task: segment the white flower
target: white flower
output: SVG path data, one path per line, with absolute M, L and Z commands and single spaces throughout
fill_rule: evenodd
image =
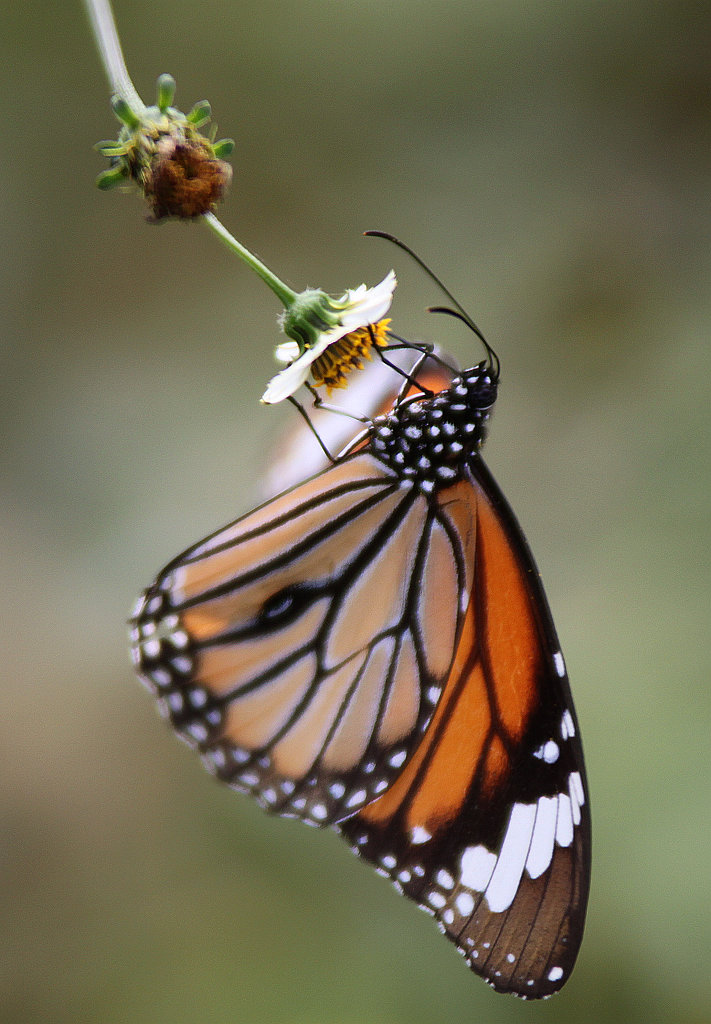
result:
M 352 332 L 380 321 L 390 308 L 394 289 L 397 283 L 395 274 L 393 270 L 376 286 L 369 288 L 364 284 L 353 290 L 349 290 L 339 299 L 329 301 L 331 311 L 338 314 L 338 323 L 333 327 L 320 333 L 317 339 L 310 347 L 303 350 L 296 341 L 286 341 L 276 348 L 276 358 L 283 363 L 288 363 L 287 367 L 272 378 L 261 400 L 264 404 L 275 404 L 291 396 L 308 378 L 311 366 L 328 347 Z

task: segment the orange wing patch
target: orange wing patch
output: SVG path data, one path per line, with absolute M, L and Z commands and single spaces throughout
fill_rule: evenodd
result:
M 475 554 L 465 560 L 476 568 L 473 589 L 447 682 L 430 725 L 412 757 L 388 792 L 360 812 L 361 820 L 380 827 L 397 813 L 402 813 L 402 827 L 409 833 L 422 828 L 431 836 L 457 815 L 475 781 L 482 794 L 490 798 L 507 779 L 510 769 L 509 747 L 523 735 L 538 695 L 537 672 L 541 663 L 540 642 L 527 585 L 500 521 L 484 492 L 476 485 L 476 515 L 463 533 L 475 546 Z M 448 517 L 464 526 L 464 489 L 473 486 L 464 482 L 442 493 L 440 499 Z
M 478 489 L 477 502 L 477 576 L 476 591 L 480 596 L 485 622 L 485 648 L 482 652 L 495 696 L 497 712 L 508 736 L 515 741 L 521 737 L 537 697 L 536 677 L 541 663 L 541 652 L 536 623 L 527 584 L 501 523 L 485 494 Z

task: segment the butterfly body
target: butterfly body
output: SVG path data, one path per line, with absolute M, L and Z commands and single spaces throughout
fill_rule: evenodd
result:
M 130 626 L 135 667 L 182 738 L 199 750 L 208 769 L 273 812 L 319 826 L 335 826 L 357 852 L 431 914 L 473 968 L 496 988 L 528 997 L 546 996 L 561 987 L 572 969 L 583 928 L 589 872 L 589 815 L 582 754 L 564 663 L 535 565 L 517 521 L 479 455 L 499 380 L 490 363 L 482 363 L 453 378 L 437 395 L 407 397 L 373 422 L 359 446 L 332 466 L 186 551 L 162 572 L 139 600 Z
M 405 479 L 411 479 L 424 493 L 429 493 L 460 478 L 468 462 L 483 444 L 487 423 L 496 398 L 497 382 L 490 374 L 484 362 L 454 378 L 446 390 L 425 401 L 416 398 L 389 414 L 375 419 L 372 430 L 372 450 L 377 457 Z

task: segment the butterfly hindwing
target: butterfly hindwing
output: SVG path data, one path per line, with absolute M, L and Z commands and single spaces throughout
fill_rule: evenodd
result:
M 427 498 L 367 454 L 357 454 L 198 544 L 169 565 L 139 601 L 131 627 L 136 666 L 181 736 L 199 749 L 208 768 L 237 789 L 254 795 L 266 808 L 322 826 L 345 817 L 389 787 L 428 724 L 450 664 L 458 632 L 467 577 L 455 532 L 433 519 Z

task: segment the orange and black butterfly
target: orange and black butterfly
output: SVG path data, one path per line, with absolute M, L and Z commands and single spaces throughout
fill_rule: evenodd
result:
M 166 567 L 138 601 L 131 624 L 134 665 L 181 737 L 198 750 L 208 770 L 273 813 L 337 829 L 356 852 L 433 916 L 470 966 L 497 990 L 535 999 L 557 992 L 571 974 L 583 931 L 590 870 L 590 818 L 581 744 L 564 663 L 537 570 L 518 522 L 479 454 L 497 394 L 498 360 L 487 345 L 488 359 L 457 374 L 430 362 L 429 388 L 401 395 L 388 413 L 376 417 L 349 454 L 186 551 Z

